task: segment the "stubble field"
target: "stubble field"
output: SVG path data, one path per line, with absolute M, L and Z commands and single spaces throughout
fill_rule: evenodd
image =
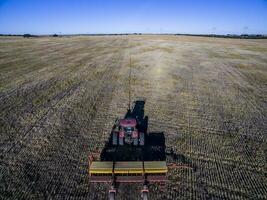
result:
M 128 80 L 129 58 L 132 57 L 132 98 L 144 97 L 147 99 L 145 111 L 149 118 L 149 131 L 163 131 L 166 139 L 166 146 L 173 149 L 177 157 L 170 162 L 190 164 L 194 169 L 174 169 L 169 172 L 167 185 L 163 192 L 155 186 L 151 186 L 150 199 L 267 199 L 266 149 L 267 111 L 267 40 L 248 40 L 174 36 L 97 36 L 89 37 L 38 38 L 28 39 L 9 37 L 0 37 L 0 199 L 106 199 L 108 185 L 89 185 L 87 172 L 89 152 L 100 152 L 107 140 L 115 118 L 124 114 L 128 104 Z M 140 199 L 138 186 L 126 185 L 119 188 L 118 199 Z

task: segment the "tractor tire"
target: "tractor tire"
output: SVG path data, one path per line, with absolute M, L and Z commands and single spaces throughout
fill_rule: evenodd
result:
M 116 193 L 113 192 L 109 193 L 109 200 L 115 200 L 115 194 Z
M 124 138 L 119 137 L 119 145 L 122 146 L 124 145 Z
M 144 146 L 145 144 L 145 135 L 142 131 L 140 134 L 140 137 L 139 141 L 140 139 L 139 143 L 140 141 L 140 146 Z
M 113 132 L 112 135 L 112 145 L 117 146 L 118 144 L 118 133 L 117 132 Z
M 148 192 L 143 192 L 141 196 L 142 198 L 142 200 L 148 200 Z
M 145 116 L 143 125 L 144 131 L 144 133 L 147 133 L 148 127 L 148 116 Z
M 133 145 L 136 146 L 138 145 L 138 137 L 133 140 Z

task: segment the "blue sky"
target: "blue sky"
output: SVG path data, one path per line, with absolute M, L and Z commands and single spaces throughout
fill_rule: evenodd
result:
M 249 33 L 258 33 L 267 34 L 267 0 L 93 0 L 0 0 L 0 33 L 9 34 L 22 34 L 26 33 L 37 34 L 48 34 L 59 33 L 66 34 L 89 33 L 111 33 L 132 32 L 155 33 L 182 33 L 203 34 L 210 33 L 223 34 L 234 33 L 238 34 Z

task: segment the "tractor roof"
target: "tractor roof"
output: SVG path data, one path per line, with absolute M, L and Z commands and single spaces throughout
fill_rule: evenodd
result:
M 120 126 L 127 127 L 135 127 L 137 124 L 136 119 L 121 119 L 120 122 Z

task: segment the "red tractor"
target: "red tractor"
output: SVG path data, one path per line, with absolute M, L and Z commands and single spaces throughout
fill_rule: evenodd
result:
M 109 138 L 106 142 L 106 144 L 99 157 L 100 161 L 97 161 L 92 154 L 89 158 L 89 170 L 88 170 L 91 183 L 107 183 L 111 186 L 108 195 L 110 200 L 114 200 L 118 192 L 118 188 L 120 184 L 138 183 L 142 183 L 141 196 L 143 200 L 148 200 L 149 188 L 147 187 L 151 184 L 156 184 L 165 185 L 166 181 L 166 177 L 168 170 L 166 162 L 165 147 L 165 138 L 163 133 L 148 132 L 148 117 L 144 115 L 144 110 L 145 100 L 139 100 L 134 102 L 133 107 L 128 110 L 123 119 L 116 120 L 113 127 Z
M 118 145 L 123 146 L 123 145 L 144 146 L 145 144 L 145 140 L 147 132 L 147 130 L 148 116 L 144 117 L 144 112 L 143 108 L 144 108 L 145 101 L 141 100 L 143 101 L 135 101 L 134 104 L 133 108 L 128 110 L 124 118 L 116 121 L 116 122 L 112 130 L 112 145 L 116 146 Z

